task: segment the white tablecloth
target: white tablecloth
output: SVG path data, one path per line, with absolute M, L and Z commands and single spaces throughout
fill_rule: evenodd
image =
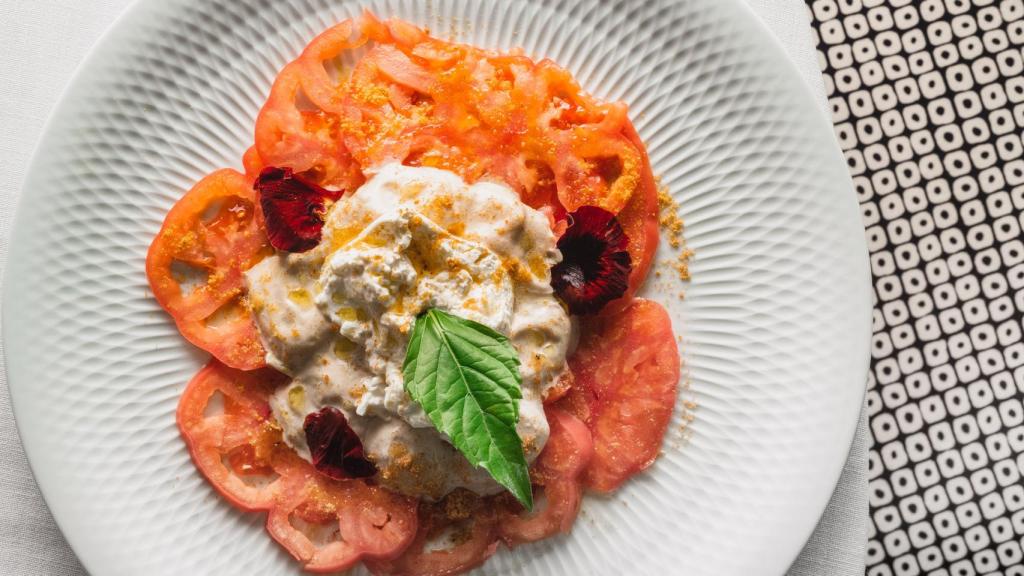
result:
M 131 0 L 0 0 L 0 35 L 5 53 L 0 58 L 0 272 L 6 262 L 7 244 L 14 210 L 30 157 L 53 106 L 84 54 Z M 0 574 L 65 576 L 86 574 L 51 518 L 31 475 L 14 424 L 4 372 L 0 374 Z M 863 575 L 867 534 L 867 433 L 862 418 L 856 441 L 837 489 L 813 537 L 789 573 L 795 576 L 855 576 Z M 825 107 L 824 91 L 808 22 L 807 8 L 801 0 L 746 0 L 780 40 Z

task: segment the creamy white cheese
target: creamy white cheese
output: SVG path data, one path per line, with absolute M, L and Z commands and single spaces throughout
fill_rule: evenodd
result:
M 389 164 L 354 193 L 339 200 L 328 213 L 320 245 L 305 254 L 278 254 L 264 259 L 246 274 L 250 297 L 260 335 L 268 351 L 268 363 L 294 378 L 271 398 L 272 409 L 287 442 L 308 460 L 309 454 L 302 427 L 306 415 L 328 405 L 340 408 L 363 443 L 367 455 L 379 466 L 381 482 L 405 493 L 435 499 L 460 486 L 485 495 L 502 490 L 484 470 L 472 467 L 432 425 L 420 407 L 404 391 L 401 369 L 410 332 L 417 315 L 431 306 L 487 325 L 509 337 L 520 356 L 523 394 L 517 428 L 529 461 L 537 456 L 547 439 L 548 431 L 542 403 L 544 392 L 564 376 L 573 327 L 565 310 L 551 292 L 549 269 L 561 259 L 546 216 L 522 203 L 514 192 L 501 184 L 485 182 L 469 185 L 447 171 Z

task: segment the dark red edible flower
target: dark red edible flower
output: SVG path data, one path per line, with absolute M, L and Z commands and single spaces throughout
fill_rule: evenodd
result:
M 593 206 L 584 206 L 568 215 L 569 227 L 556 243 L 563 256 L 563 260 L 552 268 L 551 286 L 568 306 L 570 313 L 578 315 L 595 314 L 608 303 L 622 296 L 628 288 L 628 280 L 631 269 L 631 259 L 627 250 L 628 238 L 613 214 L 601 208 Z
M 268 167 L 263 169 L 257 178 L 254 187 L 258 193 L 269 239 L 272 246 L 277 249 L 290 252 L 304 252 L 316 246 L 320 240 L 326 199 L 336 200 L 341 196 L 341 192 L 330 191 L 296 174 L 289 168 Z
M 376 466 L 365 457 L 361 441 L 349 425 L 344 414 L 335 407 L 328 406 L 306 416 L 303 428 L 310 451 L 314 467 L 320 472 L 332 478 L 338 479 L 371 477 L 377 473 Z

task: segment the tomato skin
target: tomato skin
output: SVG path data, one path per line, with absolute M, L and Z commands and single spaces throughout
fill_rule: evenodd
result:
M 584 485 L 600 492 L 611 492 L 633 475 L 648 467 L 657 457 L 674 408 L 680 371 L 680 358 L 670 319 L 663 307 L 651 300 L 635 299 L 629 306 L 616 314 L 592 319 L 581 328 L 582 337 L 576 352 L 568 361 L 576 379 L 570 392 L 555 404 L 585 422 L 593 434 L 594 454 L 583 475 Z
M 162 227 L 151 244 L 147 255 L 146 272 L 154 297 L 172 317 L 183 336 L 229 366 L 246 370 L 265 366 L 265 353 L 246 305 L 243 272 L 271 252 L 251 183 L 245 176 L 233 170 L 224 169 L 215 172 L 202 179 L 170 209 Z M 183 264 L 205 274 L 205 280 L 188 294 L 183 289 L 183 281 L 176 277 L 174 266 Z
M 247 149 L 243 156 L 243 165 L 246 178 L 250 181 L 254 181 L 266 166 L 259 154 L 255 144 Z

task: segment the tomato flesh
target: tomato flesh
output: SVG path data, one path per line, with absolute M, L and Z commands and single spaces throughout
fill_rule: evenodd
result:
M 572 413 L 587 424 L 593 435 L 594 454 L 583 475 L 584 485 L 600 492 L 611 492 L 633 475 L 649 466 L 656 458 L 673 412 L 680 373 L 680 358 L 669 316 L 662 306 L 650 300 L 635 299 L 629 306 L 616 314 L 598 317 L 583 323 L 578 349 L 568 361 L 575 378 L 569 393 L 554 404 Z
M 412 500 L 358 480 L 332 480 L 315 471 L 309 464 L 297 458 L 282 471 L 285 482 L 268 514 L 267 531 L 279 543 L 310 572 L 325 573 L 346 570 L 362 560 L 387 560 L 395 557 L 408 547 L 417 533 L 416 505 Z

